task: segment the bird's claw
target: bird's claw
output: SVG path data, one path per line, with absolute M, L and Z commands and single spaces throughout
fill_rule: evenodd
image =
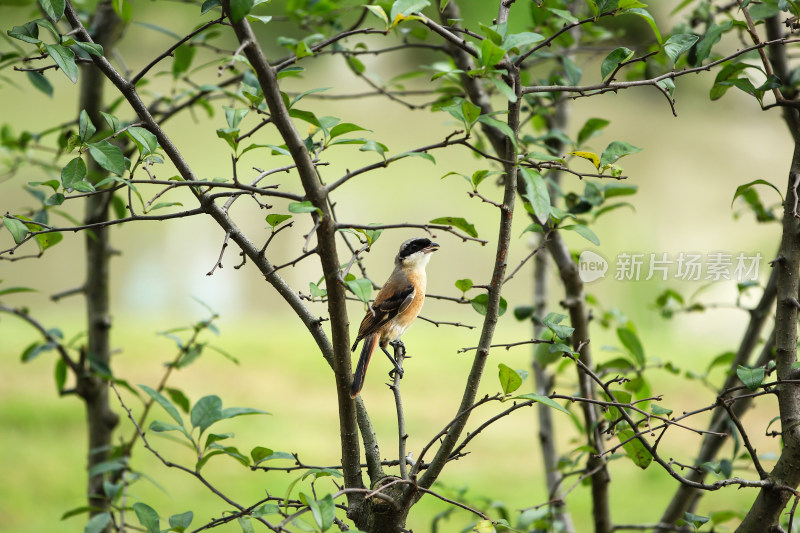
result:
M 402 357 L 406 357 L 406 350 L 404 344 L 399 340 L 396 340 L 389 343 L 393 348 L 395 354 L 395 358 Z

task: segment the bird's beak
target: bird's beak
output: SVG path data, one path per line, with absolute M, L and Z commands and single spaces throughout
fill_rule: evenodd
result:
M 431 253 L 439 249 L 441 247 L 436 243 L 431 242 L 431 244 L 427 247 L 424 250 L 425 253 Z

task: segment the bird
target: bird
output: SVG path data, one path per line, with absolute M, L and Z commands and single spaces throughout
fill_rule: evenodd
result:
M 404 355 L 405 348 L 400 338 L 417 316 L 422 308 L 426 287 L 426 267 L 433 252 L 439 249 L 439 245 L 426 238 L 414 238 L 404 242 L 400 247 L 394 262 L 394 270 L 377 295 L 361 323 L 354 343 L 351 350 L 355 351 L 359 343 L 363 340 L 363 345 L 353 378 L 350 394 L 352 398 L 356 398 L 362 389 L 367 368 L 374 351 L 377 345 L 388 356 L 398 374 L 402 377 L 403 371 L 395 357 Z M 387 350 L 387 345 L 392 345 L 395 354 L 394 358 Z

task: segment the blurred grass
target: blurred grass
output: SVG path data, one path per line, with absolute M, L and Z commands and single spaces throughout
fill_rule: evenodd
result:
M 193 403 L 206 394 L 219 394 L 225 406 L 247 406 L 270 411 L 270 416 L 248 416 L 218 423 L 210 431 L 236 433 L 228 443 L 247 455 L 255 445 L 298 454 L 306 465 L 331 466 L 339 463 L 336 403 L 330 371 L 295 323 L 284 319 L 258 321 L 221 318 L 221 337 L 208 339 L 241 360 L 238 366 L 208 349 L 194 365 L 174 373 L 169 385 L 183 390 Z M 81 406 L 75 397 L 57 398 L 51 375 L 53 353 L 44 354 L 27 364 L 6 365 L 5 379 L 0 387 L 0 426 L 4 427 L 0 460 L 8 466 L 8 482 L 0 486 L 0 530 L 22 533 L 75 531 L 82 528 L 80 517 L 59 522 L 61 513 L 83 504 L 85 442 Z M 511 512 L 545 503 L 534 410 L 524 410 L 504 419 L 473 441 L 467 456 L 449 465 L 436 489 L 449 496 L 467 486 L 467 500 L 501 502 Z M 414 453 L 452 417 L 472 357 L 456 353 L 455 339 L 471 334 L 441 335 L 441 329 L 419 323 L 405 336 L 411 359 L 406 362 L 407 373 L 402 383 L 410 451 Z M 193 509 L 196 526 L 221 515 L 229 508 L 190 476 L 164 466 L 138 445 L 131 464 L 163 487 L 141 480 L 132 487 L 127 502 L 143 501 L 158 510 L 162 518 Z M 656 464 L 643 473 L 624 457 L 612 462 L 612 499 L 614 520 L 627 523 L 654 522 L 675 485 Z M 117 375 L 134 384 L 156 385 L 163 370 L 162 363 L 173 358 L 176 352 L 171 340 L 149 333 L 176 325 L 128 319 L 115 332 L 115 345 L 122 349 L 113 362 Z M 210 460 L 203 472 L 214 485 L 237 502 L 248 505 L 268 494 L 282 497 L 288 483 L 300 474 L 251 472 L 226 456 Z M 371 368 L 363 395 L 375 425 L 383 458 L 396 456 L 396 423 L 392 396 L 384 384 L 390 363 L 378 356 Z M 526 368 L 530 351 L 525 348 L 493 351 L 480 394 L 497 392 L 496 364 L 501 361 L 516 368 Z M 662 405 L 676 410 L 698 404 L 681 396 L 686 384 L 662 371 L 653 371 L 659 393 L 666 394 Z M 719 509 L 744 509 L 755 493 L 730 489 L 704 497 L 699 514 Z M 444 503 L 426 496 L 411 513 L 408 526 L 417 531 L 428 531 L 433 517 L 448 508 Z M 33 336 L 26 329 L 4 318 L 0 326 L 8 355 L 19 352 Z M 568 499 L 579 532 L 589 530 L 591 513 L 586 489 L 579 486 Z M 192 453 L 152 432 L 148 440 L 167 459 L 192 467 Z M 693 435 L 675 430 L 662 446 L 662 454 L 673 449 L 687 462 L 698 441 Z M 564 451 L 575 447 L 573 425 L 567 416 L 555 412 L 556 430 Z M 470 424 L 471 429 L 506 406 L 491 404 L 477 411 Z M 459 511 L 440 531 L 457 531 L 472 518 Z M 134 429 L 118 407 L 122 417 L 118 434 L 128 439 Z M 508 315 L 501 322 L 500 334 L 521 329 Z M 123 390 L 124 401 L 136 411 L 139 403 Z M 159 407 L 153 408 L 150 419 L 168 419 Z M 318 486 L 318 495 L 334 489 L 325 479 Z M 238 531 L 238 525 L 227 525 L 220 531 Z M 529 380 L 521 391 L 530 390 Z

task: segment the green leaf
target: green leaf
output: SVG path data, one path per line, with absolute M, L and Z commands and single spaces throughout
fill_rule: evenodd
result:
M 496 171 L 480 170 L 473 173 L 471 179 L 467 179 L 472 183 L 474 189 L 477 189 L 481 182 L 490 176 L 500 174 L 502 173 Z
M 190 525 L 193 519 L 193 511 L 187 511 L 187 512 L 170 516 L 169 520 L 169 524 L 171 529 L 181 533 L 187 529 Z
M 474 310 L 480 314 L 485 316 L 488 311 L 488 295 L 484 293 L 477 296 L 470 301 L 470 302 Z M 507 310 L 507 301 L 501 296 L 498 306 L 498 316 L 502 316 Z
M 381 143 L 373 140 L 368 140 L 358 151 L 372 151 L 376 152 L 380 155 L 385 159 L 385 154 L 387 147 Z
M 418 157 L 426 160 L 436 164 L 436 160 L 432 155 L 425 152 L 409 151 L 410 152 L 405 152 L 393 157 L 392 160 L 398 160 L 403 158 L 412 157 Z
M 527 377 L 527 371 L 524 376 L 518 371 L 513 369 L 502 363 L 498 364 L 499 372 L 499 378 L 503 393 L 507 395 L 512 393 L 518 389 L 522 384 L 524 377 Z
M 73 51 L 63 45 L 55 44 L 51 45 L 46 43 L 45 47 L 48 53 L 62 71 L 73 83 L 77 82 L 79 71 L 75 61 L 75 55 Z
M 252 8 L 254 3 L 253 0 L 230 0 L 230 16 L 231 22 L 235 24 L 239 22 L 249 13 Z
M 330 138 L 332 139 L 339 136 L 355 131 L 373 131 L 351 123 L 340 123 L 330 129 Z M 366 6 L 369 7 L 376 7 L 374 6 Z
M 622 157 L 642 151 L 642 149 L 634 146 L 626 142 L 620 141 L 614 141 L 609 144 L 600 157 L 600 166 L 609 165 L 615 163 Z
M 677 521 L 677 525 L 682 525 L 691 524 L 695 529 L 695 530 L 704 524 L 709 521 L 709 518 L 693 514 L 687 511 L 684 514 L 682 519 Z
M 53 86 L 46 77 L 42 74 L 38 72 L 30 71 L 26 71 L 27 78 L 31 82 L 34 87 L 48 96 L 52 98 L 53 92 Z
M 577 138 L 578 145 L 582 144 L 590 138 L 601 133 L 606 126 L 610 124 L 610 121 L 600 118 L 589 118 L 579 132 Z
M 31 288 L 27 287 L 9 287 L 4 289 L 0 290 L 0 296 L 14 293 L 25 292 L 36 292 L 36 289 Z
M 661 44 L 662 42 L 662 37 L 659 30 L 658 26 L 653 16 L 646 10 L 641 7 L 633 7 L 629 8 L 626 8 L 625 13 L 628 14 L 634 14 L 639 16 L 644 19 L 650 26 L 655 36 L 658 43 Z M 639 5 L 644 6 L 644 3 Z
M 711 100 L 716 100 L 720 98 L 726 93 L 729 88 L 733 87 L 733 80 L 736 80 L 738 75 L 747 68 L 755 68 L 753 66 L 743 62 L 729 62 L 721 69 L 720 69 L 715 78 L 714 84 L 711 89 L 709 96 Z
M 643 368 L 645 364 L 645 356 L 643 348 L 639 339 L 635 332 L 627 328 L 617 328 L 617 336 L 623 345 L 634 358 L 639 367 Z
M 550 12 L 566 21 L 571 24 L 575 24 L 579 22 L 579 19 L 572 15 L 571 11 L 561 9 L 553 8 L 545 8 Z
M 765 377 L 765 370 L 763 367 L 751 368 L 745 367 L 739 364 L 736 371 L 737 375 L 744 385 L 749 389 L 754 391 L 758 389 Z
M 258 464 L 266 458 L 271 456 L 275 453 L 273 450 L 265 447 L 257 446 L 252 449 L 250 455 L 253 460 L 254 464 Z
M 571 336 L 574 331 L 574 328 L 569 326 L 561 325 L 562 321 L 568 318 L 567 316 L 562 314 L 551 312 L 542 320 L 543 324 L 553 332 L 557 336 L 561 339 L 566 339 Z
M 541 224 L 546 223 L 550 216 L 551 212 L 551 202 L 548 189 L 542 177 L 538 172 L 520 166 L 519 171 L 526 186 L 526 191 L 525 195 L 530 203 L 537 218 Z
M 679 57 L 690 49 L 699 39 L 698 35 L 690 34 L 677 34 L 670 37 L 663 46 L 663 51 L 673 63 L 676 63 Z
M 364 303 L 368 305 L 372 290 L 372 286 L 370 281 L 363 278 L 352 280 L 345 282 L 348 288 Z
M 310 200 L 307 200 L 302 202 L 293 202 L 288 205 L 288 210 L 293 213 L 299 214 L 301 213 L 305 213 L 318 212 L 321 216 L 321 211 L 312 204 Z
M 90 54 L 95 56 L 102 57 L 103 55 L 103 47 L 96 43 L 83 42 L 79 41 L 75 43 L 78 47 Z
M 3 222 L 5 226 L 11 233 L 14 240 L 16 244 L 20 244 L 30 232 L 26 225 L 19 220 L 6 217 L 3 217 Z
M 481 110 L 478 106 L 467 100 L 462 100 L 460 107 L 461 111 L 468 129 L 478 120 L 481 115 Z
M 267 415 L 271 413 L 265 411 L 253 408 L 245 407 L 230 407 L 222 410 L 221 415 L 221 419 L 228 419 L 246 415 L 262 414 Z
M 603 189 L 603 194 L 606 199 L 618 196 L 623 196 L 632 195 L 636 193 L 638 189 L 638 185 L 631 185 L 615 181 L 604 184 Z
M 217 395 L 209 395 L 200 399 L 193 407 L 190 414 L 192 426 L 200 429 L 201 434 L 210 426 L 223 418 L 222 411 L 222 401 Z
M 66 0 L 39 0 L 39 3 L 43 10 L 52 20 L 57 22 L 63 15 L 65 10 Z
M 396 0 L 392 5 L 389 17 L 394 24 L 398 16 L 407 17 L 413 13 L 420 11 L 431 4 L 428 0 Z
M 516 151 L 518 147 L 517 140 L 511 128 L 505 123 L 490 116 L 486 115 L 480 115 L 477 120 L 480 122 L 492 127 L 496 128 L 502 132 L 507 138 L 511 140 L 511 141 Z
M 243 118 L 248 114 L 249 110 L 248 108 L 234 108 L 227 106 L 222 106 L 225 111 L 226 121 L 230 129 L 237 129 Z
M 104 118 L 107 124 L 112 131 L 117 132 L 120 128 L 120 121 L 116 116 L 100 111 L 100 113 Z
M 251 520 L 250 516 L 237 516 L 237 521 L 242 530 L 243 533 L 255 533 Z
M 183 426 L 183 421 L 177 409 L 170 400 L 157 391 L 148 386 L 140 384 L 139 387 L 143 390 L 157 403 L 180 425 Z
M 143 156 L 150 155 L 156 151 L 158 147 L 158 142 L 156 136 L 146 129 L 139 127 L 131 127 L 126 130 L 127 135 L 136 143 L 142 157 Z
M 32 44 L 37 44 L 42 42 L 38 37 L 39 32 L 37 24 L 34 22 L 29 22 L 21 26 L 15 26 L 6 32 L 10 37 Z
M 226 142 L 235 153 L 238 149 L 239 144 L 237 140 L 239 136 L 240 132 L 238 129 L 228 128 L 220 128 L 216 130 L 217 137 L 222 139 L 226 141 Z
M 326 531 L 332 527 L 335 516 L 335 504 L 331 494 L 326 494 L 321 500 L 317 500 L 317 507 L 319 515 L 315 514 L 314 515 L 315 520 L 322 530 L 322 531 Z
M 635 432 L 629 429 L 617 429 L 617 436 L 622 444 L 623 449 L 628 457 L 641 469 L 646 469 L 651 463 L 653 459 L 652 455 L 638 438 L 634 438 Z
M 618 9 L 619 5 L 619 0 L 591 0 L 596 6 L 598 13 L 608 13 Z
M 124 156 L 121 150 L 118 146 L 113 145 L 107 141 L 101 141 L 96 143 L 92 143 L 88 145 L 90 155 L 101 167 L 110 172 L 121 177 L 125 170 L 125 165 Z
M 508 85 L 501 79 L 492 77 L 491 81 L 495 86 L 508 101 L 514 103 L 517 101 L 517 96 L 512 88 Z
M 478 234 L 474 226 L 462 217 L 449 217 L 441 217 L 430 220 L 429 223 L 434 224 L 448 225 L 460 229 L 472 237 L 477 238 Z
M 315 298 L 322 298 L 326 296 L 328 292 L 324 289 L 322 289 L 316 284 L 310 281 L 309 286 L 311 296 Z
M 650 408 L 651 408 L 651 412 L 655 415 L 664 416 L 668 416 L 674 413 L 672 409 L 665 408 L 656 404 L 652 404 Z
M 273 514 L 277 514 L 280 512 L 280 508 L 278 505 L 271 503 L 265 503 L 252 511 L 251 516 L 255 517 L 259 517 Z
M 84 529 L 84 533 L 100 533 L 104 531 L 107 525 L 111 524 L 111 516 L 109 512 L 104 512 L 94 516 L 88 520 L 86 524 Z
M 204 449 L 208 449 L 210 445 L 211 445 L 219 441 L 225 440 L 234 436 L 234 433 L 218 434 L 211 433 L 207 436 L 206 443 Z
M 304 91 L 295 96 L 288 105 L 289 108 L 293 107 L 296 103 L 309 94 L 313 94 L 322 92 L 327 91 L 331 89 L 331 87 L 326 87 L 322 88 L 315 88 Z M 340 119 L 336 119 L 337 122 Z M 364 129 L 360 128 L 356 127 L 359 129 Z
M 600 242 L 599 239 L 595 233 L 591 229 L 584 225 L 578 224 L 562 226 L 558 229 L 574 231 L 580 235 L 594 244 L 599 246 Z
M 49 232 L 35 235 L 35 238 L 39 246 L 41 251 L 43 251 L 55 245 L 63 240 L 63 235 L 59 232 Z
M 221 7 L 221 0 L 205 0 L 201 7 L 201 15 L 203 15 L 212 9 L 216 7 Z
M 732 25 L 732 20 L 728 20 L 719 25 L 713 23 L 706 33 L 697 45 L 696 48 L 694 65 L 698 66 L 701 65 L 704 59 L 708 57 L 714 45 L 719 42 L 723 33 L 731 29 Z
M 770 187 L 776 191 L 779 195 L 783 203 L 783 198 L 780 190 L 772 183 L 762 179 L 758 179 L 742 185 L 738 186 L 732 200 L 731 208 L 736 198 L 745 194 L 748 189 L 755 185 L 765 185 Z
M 34 342 L 25 349 L 21 355 L 20 360 L 24 363 L 28 362 L 32 360 L 42 353 L 54 349 L 54 344 L 50 343 L 44 343 Z
M 455 282 L 455 287 L 463 293 L 465 293 L 472 288 L 474 284 L 471 279 L 460 279 Z
M 296 46 L 295 51 L 296 58 L 298 59 L 309 56 L 313 56 L 314 52 L 309 48 L 308 44 L 304 41 L 299 41 Z
M 147 533 L 160 533 L 160 522 L 158 514 L 153 508 L 142 502 L 133 503 L 133 509 L 141 525 L 145 527 Z
M 264 24 L 265 24 L 271 21 L 273 17 L 270 15 L 265 15 L 261 16 L 257 15 L 249 14 L 247 16 L 247 20 L 255 22 L 260 22 Z
M 182 44 L 175 49 L 173 53 L 174 59 L 172 65 L 172 71 L 173 79 L 178 79 L 190 69 L 192 61 L 196 52 L 197 48 L 186 44 Z M 231 2 L 231 9 L 233 10 L 233 2 Z
M 620 64 L 624 63 L 633 57 L 634 51 L 624 47 L 620 47 L 611 52 L 601 63 L 601 78 L 604 80 L 618 68 Z
M 531 400 L 535 402 L 541 403 L 564 413 L 570 415 L 569 411 L 559 404 L 554 400 L 546 396 L 541 395 L 536 393 L 526 393 L 528 394 L 521 395 L 514 397 L 514 399 L 527 400 Z
M 501 46 L 504 50 L 508 51 L 515 48 L 521 51 L 521 49 L 527 46 L 543 41 L 544 37 L 539 34 L 531 32 L 521 32 L 523 33 L 510 34 L 506 36 Z
M 87 174 L 87 168 L 82 158 L 80 157 L 76 157 L 67 163 L 61 172 L 61 183 L 65 190 L 72 189 L 76 183 L 84 180 Z
M 79 137 L 82 143 L 87 142 L 93 136 L 96 131 L 95 127 L 88 115 L 85 109 L 81 111 L 79 117 Z
M 181 426 L 174 424 L 169 424 L 158 420 L 154 420 L 149 426 L 149 430 L 156 432 L 178 431 L 182 433 L 188 437 L 186 430 Z
M 500 45 L 502 42 L 507 29 L 506 25 L 502 25 L 502 30 L 500 26 L 488 26 L 482 23 L 479 23 L 479 26 L 485 36 L 489 38 L 494 44 Z
M 45 206 L 57 206 L 62 204 L 65 200 L 65 196 L 60 193 L 55 193 L 49 197 L 43 202 Z
M 177 405 L 182 410 L 187 413 L 190 411 L 190 403 L 188 398 L 181 390 L 173 388 L 165 388 L 165 390 L 168 394 L 173 403 Z
M 267 215 L 266 220 L 267 223 L 274 228 L 281 223 L 293 217 L 292 215 L 282 214 L 273 214 Z
M 383 231 L 382 229 L 357 229 L 356 231 L 362 234 L 367 238 L 367 242 L 370 246 L 375 243 L 375 241 L 379 238 Z M 377 225 L 372 223 L 369 225 Z
M 532 317 L 534 310 L 534 306 L 518 306 L 514 308 L 513 313 L 516 319 L 520 321 L 528 319 Z
M 491 39 L 486 38 L 481 42 L 481 46 L 479 52 L 480 65 L 487 68 L 490 68 L 502 61 L 502 60 L 505 55 L 505 50 L 492 42 Z
M 47 186 L 53 189 L 54 192 L 57 191 L 60 185 L 59 181 L 55 180 L 50 180 L 42 182 L 30 182 L 27 184 L 33 187 L 40 186 Z

